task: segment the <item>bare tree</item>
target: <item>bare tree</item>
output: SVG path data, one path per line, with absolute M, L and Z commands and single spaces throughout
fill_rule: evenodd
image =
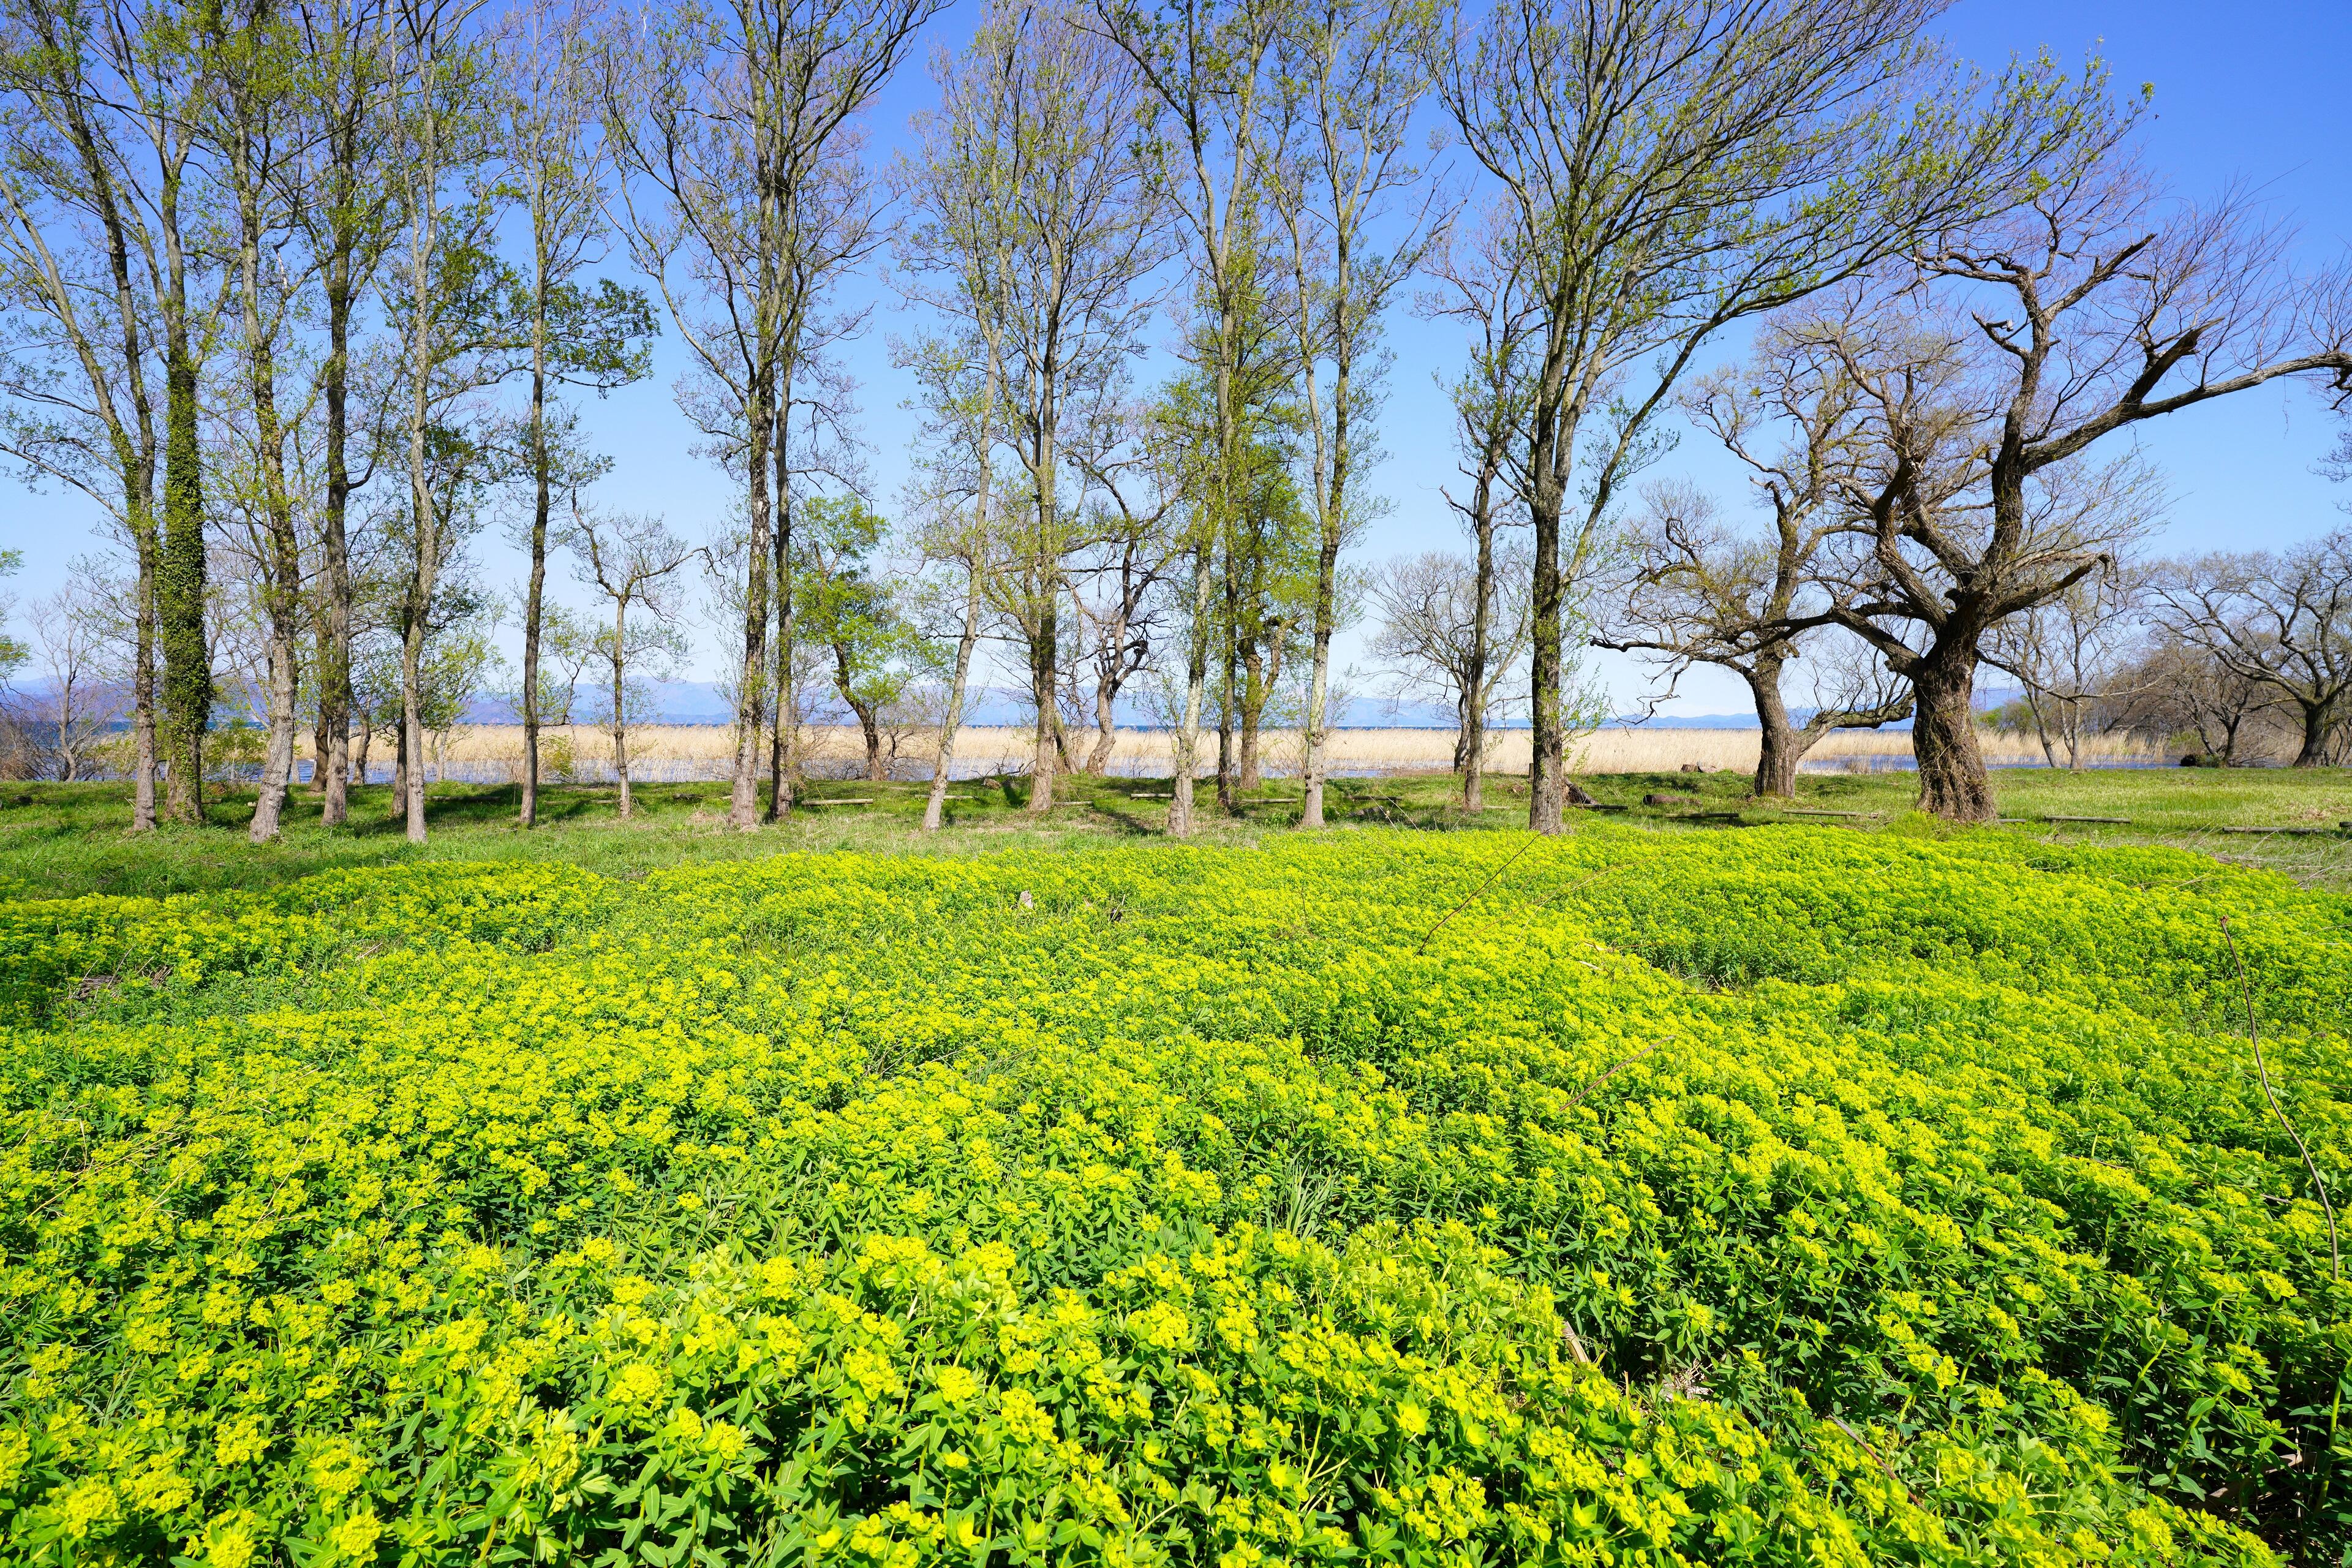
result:
M 163 816 L 169 820 L 201 826 L 205 746 L 214 698 L 205 615 L 206 552 L 200 437 L 200 376 L 226 289 L 208 303 L 197 291 L 208 259 L 191 231 L 202 219 L 193 181 L 202 178 L 200 127 L 217 85 L 215 64 L 170 11 L 122 5 L 107 7 L 96 30 L 109 82 L 98 100 L 114 104 L 138 146 L 136 170 L 126 161 L 119 188 L 133 194 L 145 211 L 134 231 L 142 242 L 145 284 L 157 318 L 164 386 L 160 522 L 154 589 L 161 668 L 159 740 L 168 764 Z
M 463 31 L 477 0 L 400 0 L 396 24 L 404 80 L 395 167 L 407 228 L 404 262 L 394 308 L 403 334 L 412 565 L 402 651 L 405 833 L 410 843 L 425 842 L 424 649 L 442 572 L 453 552 L 436 480 L 438 457 L 457 445 L 438 416 L 481 381 L 463 367 L 487 346 L 483 288 L 491 281 L 485 242 L 490 216 L 478 201 L 452 203 L 446 182 L 485 156 L 486 58 Z
M 954 652 L 948 665 L 949 683 L 938 710 L 936 756 L 921 827 L 926 834 L 940 829 L 974 655 L 982 632 L 995 540 L 992 528 L 992 475 L 982 431 L 993 415 L 993 381 L 984 377 L 975 399 L 965 367 L 940 355 L 926 358 L 923 368 L 938 449 L 924 465 L 909 500 L 922 518 L 915 542 L 925 563 L 945 568 L 961 580 L 952 590 Z
M 2213 555 L 2165 571 L 2155 590 L 2156 617 L 2170 636 L 2199 650 L 2232 679 L 2259 687 L 2296 717 L 2299 734 L 2294 766 L 2322 764 L 2352 710 L 2352 530 L 2339 530 L 2284 552 Z
M 64 783 L 82 779 L 93 750 L 121 715 L 125 690 L 119 657 L 127 640 L 123 612 L 130 595 L 128 586 L 107 578 L 100 563 L 85 557 L 73 562 L 66 583 L 34 606 L 32 620 L 34 663 L 43 681 L 42 705 L 52 729 L 51 743 Z
M 1489 733 L 1486 721 L 1506 682 L 1518 674 L 1528 646 L 1526 580 L 1528 551 L 1504 544 L 1482 568 L 1476 558 L 1433 551 L 1388 561 L 1373 576 L 1370 595 L 1380 621 L 1370 644 L 1370 652 L 1396 670 L 1404 690 L 1432 693 L 1454 710 L 1459 723 L 1453 767 L 1465 775 L 1482 768 Z
M 867 313 L 864 307 L 827 310 L 823 305 L 835 277 L 878 248 L 882 236 L 870 184 L 853 139 L 845 138 L 835 155 L 815 167 L 783 210 L 782 273 L 784 316 L 773 443 L 777 506 L 772 564 L 777 590 L 775 654 L 778 700 L 772 705 L 770 752 L 772 787 L 766 816 L 772 823 L 788 815 L 798 773 L 799 681 L 786 677 L 797 665 L 796 559 L 800 558 L 795 511 L 808 480 L 827 480 L 856 492 L 866 484 L 855 429 L 856 412 L 854 379 L 832 350 L 862 331 Z
M 1832 661 L 1822 666 L 1814 709 L 1801 726 L 1793 720 L 1783 688 L 1784 673 L 1801 655 L 1802 636 L 1789 629 L 1800 616 L 1815 620 L 1835 597 L 1846 502 L 1860 456 L 1862 395 L 1832 353 L 1769 327 L 1753 363 L 1706 377 L 1683 399 L 1685 409 L 1746 466 L 1769 519 L 1761 534 L 1726 522 L 1711 497 L 1683 484 L 1654 487 L 1628 541 L 1622 596 L 1612 595 L 1599 646 L 1657 656 L 1675 679 L 1694 664 L 1711 664 L 1737 675 L 1748 687 L 1761 734 L 1754 789 L 1759 796 L 1791 797 L 1801 758 L 1833 729 L 1877 727 L 1909 717 L 1913 701 L 1899 681 L 1883 684 L 1874 661 Z M 1787 433 L 1779 447 L 1768 446 L 1776 431 Z
M 1034 715 L 1030 812 L 1050 809 L 1060 757 L 1058 692 L 1069 553 L 1083 541 L 1087 472 L 1082 437 L 1113 427 L 1096 413 L 1117 395 L 1151 302 L 1137 287 L 1160 259 L 1159 232 L 1133 131 L 1140 90 L 1128 56 L 1055 6 L 1016 0 L 986 17 L 949 100 L 971 139 L 1003 151 L 990 242 L 1003 249 L 995 268 L 1005 442 L 1025 482 L 1022 505 L 1005 510 L 1006 562 L 991 584 L 998 607 L 1022 647 Z
M 1078 622 L 1079 662 L 1090 675 L 1097 738 L 1080 770 L 1098 776 L 1108 766 L 1116 742 L 1117 708 L 1122 691 L 1150 662 L 1165 599 L 1165 588 L 1184 544 L 1170 523 L 1181 509 L 1171 455 L 1160 445 L 1162 432 L 1147 413 L 1123 408 L 1115 415 L 1129 434 L 1125 439 L 1101 438 L 1089 443 L 1088 475 L 1102 499 L 1087 560 L 1072 578 L 1072 600 Z M 1081 673 L 1075 664 L 1071 672 L 1074 689 Z
M 612 624 L 598 634 L 595 650 L 608 675 L 609 719 L 620 816 L 625 821 L 634 810 L 627 731 L 634 708 L 641 705 L 629 683 L 630 673 L 649 664 L 665 665 L 683 653 L 685 643 L 675 624 L 679 608 L 674 574 L 698 552 L 671 532 L 658 517 L 624 514 L 602 518 L 582 508 L 575 491 L 568 542 L 577 554 L 582 581 L 598 589 L 611 605 Z M 641 613 L 633 626 L 630 616 L 633 609 Z
M 2119 563 L 2074 584 L 2055 598 L 2000 623 L 1988 639 L 1985 661 L 2018 679 L 2047 764 L 2055 769 L 2063 748 L 2068 771 L 2082 770 L 2086 736 L 2096 731 L 2102 715 L 2133 696 L 2127 672 L 2145 638 L 2146 574 L 2131 564 Z
M 2277 690 L 2229 668 L 2197 646 L 2164 634 L 2159 624 L 2157 642 L 2122 673 L 2115 712 L 2116 722 L 2161 745 L 2184 733 L 2195 735 L 2202 759 L 2222 766 L 2235 765 L 2242 752 L 2252 749 L 2279 706 Z
M 201 14 L 202 46 L 209 54 L 217 86 L 203 122 L 232 212 L 233 284 L 237 305 L 237 351 L 243 367 L 242 480 L 227 510 L 241 513 L 250 524 L 254 586 L 266 641 L 263 709 L 267 739 L 248 838 L 257 845 L 275 840 L 295 767 L 299 646 L 304 613 L 301 550 L 289 451 L 303 408 L 281 404 L 282 362 L 289 357 L 299 295 L 308 280 L 286 261 L 296 210 L 307 200 L 299 157 L 310 83 L 299 33 L 283 15 L 263 8 L 233 14 L 215 9 Z
M 1438 93 L 1496 197 L 1534 317 L 1519 483 L 1534 521 L 1531 827 L 1560 831 L 1565 762 L 1563 637 L 1572 590 L 1599 552 L 1621 489 L 1660 449 L 1652 424 L 1697 352 L 1725 327 L 1849 278 L 1962 218 L 2011 200 L 2049 148 L 2074 134 L 2076 97 L 2029 69 L 1978 110 L 1975 83 L 1934 70 L 1919 35 L 1938 6 L 1931 0 L 1580 0 L 1564 7 L 1539 0 L 1507 0 L 1444 29 L 1431 46 Z M 1579 445 L 1593 415 L 1606 421 L 1590 451 Z M 1940 106 L 1915 116 L 1911 101 Z
M 2289 375 L 2352 377 L 2352 322 L 2336 279 L 2299 278 L 2284 264 L 2281 234 L 2258 226 L 2234 198 L 2200 211 L 2163 203 L 2120 154 L 2088 160 L 2006 218 L 1948 241 L 1922 261 L 1922 287 L 1949 295 L 1947 315 L 1911 313 L 1821 325 L 1813 341 L 1832 349 L 1868 402 L 1873 472 L 1853 497 L 1859 591 L 1826 615 L 1870 641 L 1915 689 L 1921 806 L 1953 820 L 1988 820 L 1996 811 L 1975 734 L 1971 697 L 1987 638 L 2002 621 L 2055 600 L 2112 563 L 2146 529 L 2155 503 L 2143 472 L 2129 457 L 2095 463 L 2095 445 L 2144 422 Z
M 924 560 L 961 576 L 955 648 L 938 730 L 938 745 L 922 826 L 927 834 L 940 829 L 974 658 L 1002 551 L 1002 508 L 995 451 L 1003 438 L 1011 271 L 1019 221 L 1013 187 L 1019 169 L 1013 151 L 978 132 L 1000 115 L 992 98 L 1004 83 L 999 72 L 969 68 L 943 50 L 932 63 L 941 107 L 915 117 L 921 155 L 900 162 L 898 180 L 912 199 L 916 218 L 898 237 L 898 258 L 911 293 L 954 323 L 948 331 L 901 344 L 898 357 L 917 374 L 925 420 L 915 507 L 926 520 L 917 540 Z
M 315 381 L 323 416 L 318 455 L 322 489 L 318 523 L 319 584 L 315 659 L 318 710 L 315 780 L 320 792 L 323 826 L 345 824 L 352 782 L 353 659 L 362 573 L 354 572 L 352 503 L 373 476 L 392 400 L 370 398 L 360 347 L 363 307 L 397 231 L 392 105 L 398 89 L 393 0 L 318 0 L 296 5 L 310 106 L 300 140 L 302 200 L 293 205 L 318 285 L 319 324 L 323 339 Z M 351 415 L 355 394 L 362 411 L 356 464 Z
M 1468 482 L 1465 495 L 1444 491 L 1448 503 L 1473 538 L 1475 563 L 1470 642 L 1465 651 L 1465 690 L 1472 693 L 1460 742 L 1465 810 L 1482 810 L 1488 694 L 1496 689 L 1486 674 L 1496 654 L 1493 628 L 1500 594 L 1517 591 L 1496 576 L 1504 553 L 1496 546 L 1501 529 L 1524 521 L 1525 498 L 1514 482 L 1520 471 L 1513 454 L 1524 443 L 1529 389 L 1528 353 L 1538 316 L 1521 282 L 1528 260 L 1514 250 L 1507 216 L 1491 209 L 1481 213 L 1474 227 L 1448 232 L 1429 260 L 1443 286 L 1419 301 L 1424 313 L 1458 320 L 1470 330 L 1469 365 L 1450 384 L 1460 472 Z M 1568 798 L 1585 805 L 1590 799 L 1570 782 L 1563 781 Z M 1531 571 L 1531 556 L 1517 568 Z

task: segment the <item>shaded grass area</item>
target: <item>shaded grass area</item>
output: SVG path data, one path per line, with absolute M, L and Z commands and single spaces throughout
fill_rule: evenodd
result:
M 131 836 L 125 784 L 0 785 L 0 896 L 159 895 L 218 889 L 271 887 L 321 870 L 422 859 L 559 861 L 627 878 L 675 864 L 838 850 L 953 854 L 1123 843 L 1163 834 L 1168 780 L 1063 778 L 1051 813 L 1029 813 L 1025 779 L 966 780 L 952 790 L 946 832 L 929 837 L 918 832 L 927 785 L 825 780 L 807 785 L 791 823 L 743 835 L 726 826 L 727 785 L 716 783 L 637 785 L 634 818 L 621 822 L 609 786 L 557 787 L 541 792 L 541 826 L 529 833 L 516 826 L 513 786 L 436 785 L 427 795 L 431 842 L 408 846 L 386 786 L 355 790 L 351 826 L 331 831 L 317 826 L 315 796 L 297 791 L 282 841 L 256 848 L 241 834 L 253 805 L 250 791 L 220 793 L 208 805 L 206 826 Z M 2346 770 L 2112 770 L 2076 773 L 2021 768 L 1995 773 L 2003 816 L 2020 819 L 1993 828 L 1955 829 L 1911 813 L 1915 780 L 1902 773 L 1804 775 L 1794 812 L 1751 798 L 1744 774 L 1606 773 L 1580 779 L 1614 820 L 1670 831 L 1708 831 L 1799 821 L 1907 835 L 2002 834 L 2064 842 L 2162 843 L 2283 871 L 2309 885 L 2352 889 L 2352 773 Z M 1526 780 L 1490 777 L 1484 812 L 1464 813 L 1450 773 L 1331 780 L 1326 813 L 1334 826 L 1393 826 L 1441 831 L 1518 829 L 1525 823 Z M 1223 812 L 1208 784 L 1200 790 L 1202 843 L 1246 845 L 1297 825 L 1302 795 L 1297 780 L 1275 780 Z M 2125 824 L 2051 821 L 2065 816 L 2126 817 Z M 2251 827 L 2303 830 L 2265 836 L 2229 831 Z M 1685 797 L 1652 805 L 1647 795 Z

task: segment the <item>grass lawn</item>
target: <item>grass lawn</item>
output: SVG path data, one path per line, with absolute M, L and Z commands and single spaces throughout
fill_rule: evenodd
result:
M 680 862 L 751 858 L 786 851 L 856 850 L 943 853 L 1131 842 L 1158 838 L 1165 820 L 1167 780 L 1065 778 L 1057 787 L 1066 799 L 1044 823 L 1028 815 L 1024 781 L 965 781 L 953 788 L 948 831 L 927 840 L 917 831 L 927 785 L 834 780 L 810 784 L 791 825 L 744 836 L 725 826 L 726 785 L 713 783 L 638 785 L 635 818 L 619 821 L 609 787 L 554 788 L 542 793 L 542 827 L 527 833 L 514 826 L 514 788 L 446 784 L 429 792 L 432 842 L 421 851 L 407 846 L 386 786 L 356 790 L 351 827 L 330 832 L 316 826 L 314 796 L 297 791 L 281 843 L 256 849 L 242 838 L 251 792 L 226 791 L 210 801 L 207 826 L 131 836 L 126 784 L 0 785 L 0 892 L 36 897 L 96 893 L 159 895 L 210 889 L 271 886 L 323 869 L 415 860 L 561 860 L 609 875 L 633 876 Z M 1793 812 L 1753 801 L 1744 774 L 1589 774 L 1580 780 L 1616 820 L 1684 833 L 1804 820 L 1872 831 L 2023 835 L 2061 842 L 2162 843 L 2282 871 L 2312 887 L 2352 889 L 2352 771 L 2152 769 L 2084 772 L 2015 769 L 1995 773 L 2004 825 L 1954 830 L 1911 813 L 1915 780 L 1905 773 L 1804 775 Z M 1459 811 L 1454 778 L 1441 774 L 1333 779 L 1327 811 L 1334 825 L 1405 826 L 1436 831 L 1513 830 L 1524 820 L 1525 780 L 1490 779 L 1486 809 L 1474 817 Z M 1250 845 L 1297 822 L 1299 784 L 1276 779 L 1226 816 L 1203 784 L 1201 842 Z M 2122 823 L 2053 820 L 2120 816 Z M 1688 797 L 1651 805 L 1646 795 Z

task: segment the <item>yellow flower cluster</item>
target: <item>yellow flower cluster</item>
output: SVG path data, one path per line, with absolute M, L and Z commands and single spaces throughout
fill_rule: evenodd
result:
M 2343 1016 L 2352 987 L 2347 902 L 2180 856 L 1914 842 L 1798 828 L 1675 839 L 1599 827 L 1556 844 L 1370 833 L 1246 851 L 1151 849 L 963 860 L 824 857 L 679 868 L 624 886 L 556 868 L 438 866 L 320 877 L 267 896 L 21 901 L 0 911 L 0 1563 L 554 1561 L 980 1563 L 2231 1563 L 2333 1558 L 2352 1543 L 2335 1394 L 2352 1353 L 2352 1292 L 2333 1276 L 2328 1222 L 2232 1031 L 2219 914 L 2240 933 L 2273 1066 L 2325 1177 L 2349 1175 Z

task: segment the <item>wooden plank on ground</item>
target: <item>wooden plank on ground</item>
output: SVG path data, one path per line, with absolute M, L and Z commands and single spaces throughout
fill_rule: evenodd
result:
M 1858 818 L 1869 816 L 1874 814 L 1858 811 L 1810 808 L 1760 806 L 1757 809 L 1773 809 L 1786 815 L 1845 818 Z
M 2043 820 L 2051 822 L 2125 825 L 2129 825 L 2130 819 L 2124 817 L 2082 816 L 2065 816 L 2051 814 L 2044 816 Z

